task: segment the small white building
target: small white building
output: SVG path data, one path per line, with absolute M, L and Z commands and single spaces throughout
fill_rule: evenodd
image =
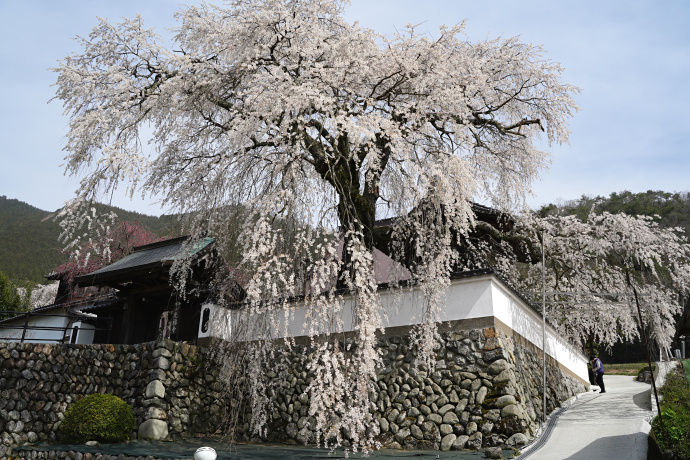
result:
M 58 343 L 89 344 L 93 342 L 95 327 L 95 315 L 81 312 L 81 309 L 94 304 L 93 300 L 48 305 L 10 318 L 5 319 L 0 321 L 0 341 L 19 342 Z

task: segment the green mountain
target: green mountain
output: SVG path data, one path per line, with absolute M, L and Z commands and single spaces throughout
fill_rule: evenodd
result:
M 4 196 L 0 196 L 0 272 L 4 272 L 15 283 L 23 283 L 27 281 L 38 283 L 45 282 L 44 276 L 53 268 L 65 260 L 65 256 L 61 253 L 58 238 L 60 231 L 59 224 L 52 219 L 52 214 L 15 199 L 9 199 Z
M 66 260 L 66 256 L 61 252 L 61 245 L 58 241 L 60 227 L 54 219 L 55 212 L 45 211 L 18 200 L 0 196 L 0 272 L 4 272 L 15 284 L 22 285 L 27 282 L 38 283 L 45 282 L 45 275 Z M 539 211 L 540 215 L 558 214 L 574 214 L 584 218 L 593 206 L 597 212 L 607 211 L 613 213 L 622 211 L 634 215 L 658 215 L 660 225 L 685 228 L 686 235 L 690 236 L 690 194 L 653 191 L 638 193 L 624 191 L 605 197 L 591 197 L 583 195 L 580 199 L 544 206 Z M 152 232 L 160 236 L 169 234 L 179 227 L 179 216 L 171 215 L 155 217 L 104 205 L 98 205 L 100 211 L 113 210 L 122 221 L 137 221 Z M 238 258 L 238 254 L 224 254 L 229 263 Z
M 558 204 L 550 204 L 541 208 L 539 212 L 542 216 L 562 214 L 569 215 L 575 215 L 584 221 L 593 206 L 596 213 L 607 212 L 614 214 L 620 212 L 632 215 L 658 216 L 657 220 L 660 226 L 667 227 L 679 227 L 684 229 L 686 236 L 690 237 L 690 193 L 684 192 L 671 193 L 651 190 L 643 193 L 633 193 L 629 191 L 615 192 L 607 197 L 598 196 L 592 197 L 584 195 L 578 199 Z
M 59 224 L 54 218 L 56 212 L 45 211 L 18 200 L 0 196 L 0 272 L 4 273 L 16 284 L 47 282 L 43 276 L 68 259 L 61 251 L 62 246 L 58 239 L 60 232 Z M 175 215 L 155 217 L 104 205 L 97 205 L 103 210 L 113 210 L 121 221 L 137 221 L 157 235 L 165 235 L 178 225 L 178 219 Z

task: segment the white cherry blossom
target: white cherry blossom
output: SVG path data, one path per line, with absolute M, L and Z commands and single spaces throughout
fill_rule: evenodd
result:
M 561 81 L 561 66 L 544 58 L 542 49 L 513 38 L 471 42 L 463 35 L 463 24 L 441 28 L 435 37 L 419 34 L 410 26 L 394 37 L 385 37 L 343 19 L 343 4 L 333 0 L 234 0 L 221 7 L 205 4 L 180 9 L 173 46 L 167 49 L 140 16 L 114 25 L 102 19 L 89 36 L 80 40 L 81 51 L 64 59 L 57 69 L 57 95 L 70 119 L 66 147 L 66 172 L 81 179 L 76 202 L 99 200 L 126 183 L 130 193 L 158 197 L 163 208 L 189 216 L 188 229 L 195 237 L 207 231 L 216 238 L 221 251 L 228 248 L 237 206 L 251 211 L 241 232 L 244 259 L 240 269 L 249 274 L 246 328 L 267 334 L 290 318 L 290 297 L 303 294 L 311 307 L 312 355 L 308 367 L 317 378 L 310 387 L 311 409 L 326 440 L 341 443 L 341 427 L 349 428 L 356 447 L 373 445 L 366 431 L 368 393 L 380 361 L 376 346 L 376 331 L 384 325 L 373 272 L 372 249 L 388 242 L 374 224 L 377 217 L 404 216 L 427 200 L 426 210 L 401 219 L 395 224 L 392 247 L 405 246 L 399 238 L 417 231 L 412 278 L 425 290 L 424 320 L 415 336 L 422 354 L 430 358 L 442 293 L 457 255 L 452 249 L 453 235 L 464 235 L 474 223 L 470 202 L 481 197 L 505 208 L 521 206 L 533 180 L 549 164 L 548 154 L 538 146 L 569 141 L 568 119 L 577 108 L 571 96 L 579 90 Z M 338 341 L 342 294 L 343 287 L 356 297 L 354 345 Z M 260 375 L 252 379 L 253 427 L 258 433 L 267 419 L 262 395 L 267 384 Z M 249 355 L 258 360 L 272 356 L 273 341 L 266 339 Z M 66 221 L 67 235 L 76 236 L 82 222 L 76 213 Z M 341 258 L 336 255 L 340 234 L 345 240 Z M 149 151 L 142 144 L 148 130 L 152 130 Z

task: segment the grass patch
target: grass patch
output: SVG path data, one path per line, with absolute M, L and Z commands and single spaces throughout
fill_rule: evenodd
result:
M 608 364 L 604 363 L 604 367 L 606 375 L 624 375 L 629 376 L 636 377 L 641 369 L 649 365 L 645 362 L 641 363 L 637 363 L 615 364 Z
M 690 380 L 690 359 L 686 359 L 681 361 L 683 365 L 685 375 L 689 382 Z
M 664 426 L 662 431 L 658 416 L 652 421 L 652 430 L 650 434 L 659 446 L 661 453 L 669 450 L 673 452 L 673 458 L 685 459 L 690 458 L 690 383 L 685 375 L 686 368 L 680 366 L 667 374 L 665 383 L 658 391 L 664 396 L 660 404 Z

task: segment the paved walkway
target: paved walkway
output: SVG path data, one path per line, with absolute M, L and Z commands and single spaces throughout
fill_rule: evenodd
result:
M 530 460 L 591 460 L 596 459 L 647 460 L 647 437 L 650 427 L 647 421 L 651 414 L 650 385 L 634 381 L 630 376 L 605 376 L 606 394 L 588 393 L 582 395 L 566 410 L 558 418 L 544 445 L 536 450 L 527 450 L 524 457 Z

